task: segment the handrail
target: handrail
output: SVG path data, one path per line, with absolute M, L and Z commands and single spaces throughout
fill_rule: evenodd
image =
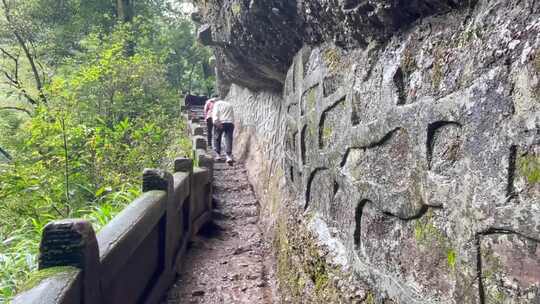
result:
M 123 210 L 96 235 L 90 223 L 84 220 L 72 219 L 51 222 L 45 228 L 41 239 L 38 279 L 14 298 L 13 304 L 41 304 L 158 303 L 165 292 L 172 283 L 176 273 L 182 264 L 188 242 L 211 218 L 212 204 L 212 190 L 213 160 L 206 152 L 206 139 L 201 136 L 204 132 L 194 118 L 189 124 L 189 132 L 193 139 L 193 156 L 199 167 L 194 169 L 194 160 L 187 158 L 177 158 L 174 163 L 174 173 L 153 169 L 145 169 L 143 173 L 143 193 Z

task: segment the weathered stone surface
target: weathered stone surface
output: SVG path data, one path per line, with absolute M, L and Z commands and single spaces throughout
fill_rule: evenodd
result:
M 176 158 L 174 164 L 174 171 L 177 172 L 181 172 L 192 173 L 193 171 L 193 160 L 192 160 L 188 158 Z
M 201 136 L 194 136 L 193 139 L 193 145 L 194 149 L 199 150 L 197 149 L 206 150 L 207 148 L 207 141 L 205 137 Z
M 228 27 L 216 28 L 214 37 L 228 37 L 228 54 L 220 47 L 222 73 L 233 85 L 228 96 L 237 109 L 237 156 L 248 163 L 249 173 L 271 228 L 286 214 L 298 221 L 287 222 L 284 242 L 292 241 L 291 233 L 314 236 L 313 253 L 294 246 L 278 259 L 294 272 L 284 282 L 310 282 L 310 264 L 305 256 L 317 257 L 327 250 L 328 256 L 320 268 L 331 269 L 333 264 L 353 273 L 356 280 L 347 283 L 359 287 L 375 303 L 532 303 L 538 302 L 539 282 L 536 274 L 540 239 L 540 102 L 540 2 L 531 0 L 425 1 L 321 1 L 303 0 L 296 3 L 286 39 L 290 50 L 294 50 L 294 60 L 271 56 L 274 49 L 249 36 L 270 38 L 280 28 L 265 31 L 264 22 L 274 22 L 273 18 L 262 18 L 259 12 L 241 4 L 238 18 L 229 19 L 235 0 L 216 10 L 211 0 L 207 14 Z M 273 74 L 283 90 L 276 92 L 276 86 L 261 87 L 250 83 L 269 79 L 260 72 L 261 66 L 280 73 Z M 252 4 L 270 14 L 281 10 L 279 1 Z M 329 302 L 327 297 L 308 288 L 310 302 Z M 299 303 L 294 290 L 284 288 L 284 302 Z M 256 13 L 260 18 L 256 31 L 246 20 Z M 281 64 L 272 67 L 264 63 L 272 57 Z
M 84 303 L 81 285 L 82 285 L 82 270 L 69 266 L 67 267 L 57 267 L 49 268 L 51 271 L 43 270 L 33 274 L 34 276 L 39 275 L 44 275 L 32 286 L 27 286 L 28 290 L 21 290 L 10 303 L 15 304 L 42 303 L 53 304 L 76 303 Z M 101 301 L 93 299 L 85 299 L 91 303 L 98 303 Z
M 88 302 L 97 302 L 101 300 L 101 295 L 99 287 L 99 251 L 96 236 L 92 226 L 88 221 L 70 219 L 51 222 L 45 226 L 40 244 L 39 269 L 42 270 L 57 267 L 72 266 L 82 270 L 81 280 L 82 284 L 82 298 Z M 50 284 L 71 284 L 69 283 L 60 283 L 60 281 L 55 281 Z
M 204 134 L 204 128 L 200 127 L 198 127 L 193 130 L 193 135 L 198 136 L 203 136 Z
M 301 48 L 303 43 L 314 44 L 331 41 L 344 48 L 364 47 L 373 42 L 384 42 L 393 34 L 409 26 L 415 21 L 424 17 L 453 10 L 466 10 L 476 2 L 467 0 L 429 0 L 413 1 L 369 0 L 365 1 L 353 0 L 324 0 L 320 1 L 306 0 L 291 1 L 283 0 L 251 1 L 228 0 L 224 1 L 206 1 L 198 3 L 207 23 L 199 29 L 199 40 L 204 44 L 216 47 L 218 70 L 224 71 L 221 75 L 222 82 L 238 84 L 256 90 L 264 89 L 281 90 L 285 81 L 286 72 L 296 52 Z
M 144 193 L 149 191 L 156 190 L 169 191 L 169 187 L 171 186 L 173 178 L 171 174 L 165 171 L 158 169 L 147 169 L 149 168 L 143 170 L 142 185 L 142 189 Z

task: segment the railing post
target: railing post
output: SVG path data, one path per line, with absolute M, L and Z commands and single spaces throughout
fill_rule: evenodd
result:
M 179 220 L 175 209 L 174 188 L 174 183 L 173 176 L 168 172 L 158 169 L 144 169 L 142 180 L 142 191 L 145 192 L 157 190 L 160 191 L 164 191 L 167 193 L 164 229 L 166 231 L 162 231 L 165 242 L 164 255 L 165 256 L 164 263 L 164 271 L 160 279 L 157 284 L 159 285 L 157 289 L 163 291 L 171 284 L 174 278 L 174 247 L 176 236 L 180 233 L 173 228 L 175 227 L 174 222 Z M 159 293 L 155 295 L 151 295 L 151 297 L 159 297 Z
M 188 158 L 176 158 L 174 162 L 174 169 L 175 173 L 178 172 L 182 172 L 192 174 L 193 172 L 193 160 Z
M 193 139 L 193 148 L 196 150 L 200 150 L 198 149 L 205 150 L 205 152 L 207 148 L 207 144 L 206 139 L 202 136 L 194 136 Z
M 198 125 L 194 125 L 193 131 L 193 135 L 198 136 L 203 136 L 204 134 L 204 128 L 202 126 Z
M 46 225 L 43 231 L 40 247 L 39 264 L 39 270 L 60 266 L 72 266 L 82 270 L 82 288 L 84 303 L 101 303 L 101 293 L 99 283 L 99 276 L 100 268 L 98 244 L 96 238 L 92 225 L 88 221 L 75 219 L 53 221 Z
M 174 164 L 174 169 L 175 173 L 180 172 L 188 174 L 189 184 L 189 196 L 185 201 L 181 202 L 182 206 L 181 211 L 181 221 L 183 232 L 182 238 L 181 251 L 184 252 L 187 248 L 192 231 L 192 226 L 191 217 L 194 192 L 193 174 L 194 170 L 194 163 L 192 159 L 186 158 L 176 158 Z

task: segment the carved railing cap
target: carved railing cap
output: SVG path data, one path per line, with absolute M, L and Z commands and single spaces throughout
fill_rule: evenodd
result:
M 183 157 L 178 157 L 180 158 L 176 158 L 174 162 L 174 171 L 177 172 L 186 172 L 190 173 L 194 171 L 193 170 L 194 163 L 192 159 Z
M 168 191 L 169 185 L 172 180 L 172 175 L 165 171 L 160 169 L 156 169 L 146 168 L 143 172 L 143 180 L 142 191 L 145 192 L 156 190 Z

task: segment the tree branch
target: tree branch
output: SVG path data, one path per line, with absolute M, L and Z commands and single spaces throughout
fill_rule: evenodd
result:
M 10 154 L 1 147 L 0 148 L 0 154 L 4 155 L 8 160 L 12 160 L 12 158 Z
M 8 106 L 4 107 L 0 107 L 0 111 L 3 110 L 11 110 L 23 112 L 29 115 L 30 116 L 32 116 L 32 113 L 28 110 L 24 108 L 20 107 Z
M 26 42 L 16 28 L 14 28 L 13 23 L 12 17 L 10 14 L 10 9 L 6 1 L 7 0 L 1 0 L 4 7 L 4 14 L 6 19 L 8 23 L 11 28 L 12 33 L 15 37 L 19 45 L 22 49 L 30 65 L 36 86 L 39 93 L 39 98 L 45 103 L 47 103 L 47 99 L 44 93 L 43 87 L 43 83 L 37 67 L 35 58 L 30 51 L 28 47 Z
M 28 94 L 21 84 L 19 80 L 19 55 L 14 55 L 10 53 L 5 49 L 0 47 L 0 52 L 13 61 L 14 66 L 14 71 L 8 71 L 4 69 L 0 69 L 0 72 L 4 74 L 5 78 L 9 81 L 6 84 L 14 88 L 20 92 L 31 105 L 37 105 L 38 101 Z

